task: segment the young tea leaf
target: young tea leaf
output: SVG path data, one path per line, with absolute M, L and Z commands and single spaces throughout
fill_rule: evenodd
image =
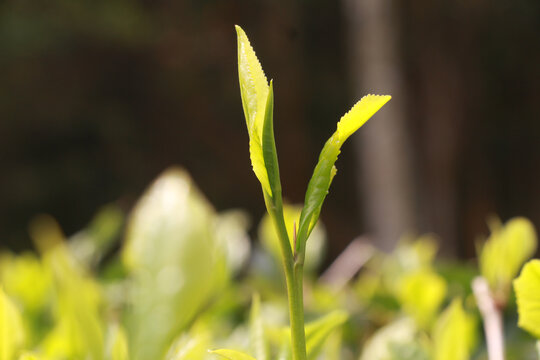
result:
M 317 221 L 325 198 L 327 194 L 332 181 L 337 171 L 334 165 L 340 152 L 341 147 L 345 141 L 384 105 L 390 100 L 390 96 L 367 95 L 354 105 L 351 110 L 344 115 L 338 123 L 336 131 L 325 144 L 321 153 L 313 174 L 309 182 L 305 198 L 304 208 L 301 215 L 299 227 L 297 247 L 296 246 L 297 253 L 303 254 L 305 247 L 305 242 L 309 236 Z
M 271 80 L 267 101 L 264 121 L 262 139 L 262 145 L 265 168 L 267 173 L 269 184 L 271 191 L 270 195 L 272 196 L 274 204 L 278 206 L 282 205 L 281 192 L 281 187 L 277 154 L 274 136 L 273 123 L 273 110 L 274 104 L 273 87 L 273 83 Z
M 265 159 L 263 153 L 263 133 L 269 89 L 268 82 L 257 57 L 244 31 L 238 26 L 236 26 L 238 45 L 238 65 L 240 88 L 244 112 L 249 135 L 250 143 L 249 147 L 253 170 L 262 185 L 263 191 L 272 196 L 272 192 L 265 164 Z
M 524 267 L 519 277 L 514 282 L 514 290 L 515 288 L 519 320 L 518 321 L 518 326 L 526 330 L 535 336 L 535 337 L 540 339 L 540 260 L 535 259 L 528 262 Z

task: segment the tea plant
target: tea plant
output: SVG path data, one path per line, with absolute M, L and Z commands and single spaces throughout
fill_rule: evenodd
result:
M 306 192 L 304 206 L 301 212 L 298 224 L 298 231 L 294 230 L 292 240 L 289 236 L 283 214 L 282 190 L 273 127 L 273 110 L 274 104 L 273 83 L 268 81 L 244 31 L 236 25 L 238 44 L 238 64 L 241 95 L 249 136 L 249 148 L 253 170 L 261 185 L 266 208 L 278 233 L 288 294 L 291 331 L 292 352 L 294 360 L 305 360 L 307 357 L 304 327 L 303 288 L 303 270 L 307 241 L 318 220 L 321 209 L 333 178 L 337 171 L 334 165 L 344 142 L 389 100 L 391 96 L 381 96 L 369 95 L 360 100 L 338 123 L 337 129 L 324 146 Z

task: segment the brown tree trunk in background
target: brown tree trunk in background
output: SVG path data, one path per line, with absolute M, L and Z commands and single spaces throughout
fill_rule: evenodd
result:
M 356 97 L 371 93 L 392 95 L 392 100 L 380 113 L 361 130 L 355 144 L 357 151 L 360 202 L 364 208 L 367 230 L 375 239 L 375 245 L 384 250 L 391 250 L 404 232 L 414 229 L 416 225 L 411 160 L 409 141 L 405 124 L 405 102 L 397 44 L 397 35 L 396 22 L 392 12 L 395 8 L 391 0 L 345 0 L 345 14 L 348 25 L 348 46 L 351 54 L 350 71 L 354 79 Z
M 434 46 L 428 46 L 419 56 L 422 72 L 421 82 L 424 125 L 423 123 L 424 134 L 420 141 L 421 153 L 419 158 L 422 163 L 421 171 L 423 179 L 421 189 L 421 205 L 423 212 L 422 217 L 429 230 L 435 232 L 440 238 L 441 253 L 446 256 L 455 256 L 458 252 L 458 241 L 459 225 L 457 217 L 458 211 L 458 186 L 457 182 L 458 164 L 458 157 L 460 150 L 463 108 L 461 72 L 455 59 L 441 48 L 433 41 Z

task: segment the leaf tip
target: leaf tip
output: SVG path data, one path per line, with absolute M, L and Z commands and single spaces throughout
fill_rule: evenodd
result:
M 245 36 L 245 33 L 242 28 L 238 25 L 235 24 L 234 26 L 238 36 L 242 35 L 243 33 Z

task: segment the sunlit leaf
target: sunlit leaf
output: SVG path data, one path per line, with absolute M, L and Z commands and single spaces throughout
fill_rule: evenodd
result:
M 248 230 L 250 224 L 249 217 L 245 212 L 238 210 L 230 210 L 219 214 L 219 216 L 216 220 L 215 228 L 215 232 L 221 245 L 225 248 L 228 267 L 234 272 L 241 270 L 249 258 L 250 254 L 251 246 Z
M 13 302 L 5 293 L 1 285 L 0 286 L 0 360 L 12 360 L 17 352 L 21 349 L 25 341 L 25 334 L 21 316 L 19 311 Z
M 460 299 L 455 299 L 443 313 L 439 317 L 434 327 L 432 336 L 433 338 L 433 360 L 468 360 L 471 354 L 476 341 L 475 324 L 474 318 L 465 312 Z
M 117 324 L 113 324 L 109 329 L 107 341 L 107 348 L 106 359 L 115 360 L 129 360 L 129 354 L 127 340 L 126 335 L 122 327 Z
M 31 233 L 35 242 L 41 250 L 45 266 L 53 273 L 53 281 L 57 300 L 55 312 L 55 328 L 49 332 L 41 345 L 46 355 L 51 357 L 68 358 L 87 358 L 95 360 L 103 359 L 104 349 L 104 340 L 103 329 L 100 318 L 100 311 L 102 300 L 99 285 L 71 255 L 65 243 L 65 238 L 57 223 L 51 217 L 43 216 L 35 220 L 31 226 Z
M 128 335 L 131 356 L 136 359 L 156 359 L 163 356 L 174 338 L 185 329 L 188 324 L 213 296 L 221 291 L 229 274 L 225 248 L 216 232 L 218 228 L 217 214 L 198 190 L 186 172 L 177 168 L 171 168 L 163 173 L 144 194 L 135 207 L 130 217 L 127 227 L 126 241 L 122 254 L 124 262 L 130 273 L 131 284 L 130 305 L 126 328 Z
M 347 320 L 348 316 L 345 312 L 337 310 L 315 321 L 308 323 L 305 328 L 306 346 L 308 359 L 312 360 L 316 359 L 324 345 L 327 338 Z
M 519 318 L 518 325 L 532 334 L 536 337 L 540 339 L 540 260 L 535 259 L 528 262 L 523 268 L 519 277 L 514 280 L 514 287 L 516 294 L 516 298 Z
M 342 356 L 341 351 L 343 344 L 343 338 L 342 331 L 338 330 L 334 331 L 329 335 L 325 345 L 321 352 L 320 358 L 327 360 L 342 360 Z
M 409 318 L 403 318 L 387 325 L 380 329 L 365 343 L 360 360 L 388 360 L 392 359 L 392 347 L 397 345 L 413 343 L 416 336 L 417 329 L 413 320 Z
M 305 197 L 305 202 L 299 225 L 299 240 L 297 244 L 297 250 L 301 253 L 300 249 L 304 249 L 304 242 L 310 234 L 318 220 L 321 209 L 325 198 L 328 193 L 332 180 L 336 173 L 336 169 L 334 165 L 337 160 L 341 147 L 347 138 L 359 128 L 385 104 L 390 100 L 391 96 L 366 95 L 349 110 L 338 123 L 336 132 L 331 136 L 322 149 L 319 159 L 312 176 L 309 182 Z
M 282 203 L 281 194 L 282 191 L 281 186 L 277 153 L 274 136 L 273 123 L 273 110 L 274 104 L 273 83 L 271 80 L 267 100 L 262 137 L 262 144 L 264 161 L 270 187 L 271 191 L 269 195 L 271 194 L 274 204 L 278 206 Z
M 391 343 L 389 344 L 391 356 L 388 360 L 430 360 L 429 354 L 425 348 L 420 342 L 415 341 L 406 344 L 402 343 Z
M 215 350 L 211 351 L 211 353 L 216 354 L 223 358 L 230 360 L 256 360 L 256 359 L 249 355 L 239 351 L 227 349 L 217 349 L 219 350 Z
M 383 284 L 390 293 L 399 298 L 403 289 L 403 280 L 405 276 L 420 272 L 433 272 L 433 260 L 437 252 L 437 244 L 433 236 L 428 235 L 424 235 L 417 238 L 411 238 L 405 237 L 400 240 L 395 250 L 390 254 L 382 256 L 379 267 L 372 271 L 381 272 Z
M 524 218 L 515 218 L 508 221 L 505 226 L 492 229 L 492 233 L 489 238 L 483 246 L 479 255 L 479 263 L 482 275 L 487 280 L 494 295 L 501 302 L 505 302 L 508 296 L 512 280 L 516 277 L 523 263 L 532 256 L 536 250 L 537 244 L 536 234 L 534 227 L 530 221 Z
M 201 329 L 197 326 L 194 326 L 188 333 L 184 333 L 177 339 L 173 343 L 166 355 L 164 360 L 203 360 L 208 358 L 208 350 L 210 346 L 210 335 L 206 329 Z
M 11 297 L 16 298 L 18 302 L 22 304 L 24 311 L 35 313 L 43 309 L 51 298 L 52 292 L 52 283 L 51 272 L 43 264 L 38 257 L 30 253 L 25 253 L 16 256 L 11 254 L 2 254 L 0 261 L 0 281 L 3 285 L 5 290 Z
M 42 358 L 32 353 L 24 353 L 19 356 L 18 360 L 39 360 Z
M 249 148 L 253 169 L 264 190 L 268 195 L 272 196 L 271 188 L 265 164 L 265 159 L 263 155 L 263 130 L 268 99 L 269 87 L 268 82 L 257 57 L 244 31 L 238 26 L 236 26 L 238 46 L 238 67 L 240 87 L 241 94 L 244 112 L 250 140 Z
M 401 285 L 398 294 L 398 298 L 404 311 L 415 319 L 420 327 L 425 327 L 430 324 L 435 314 L 445 297 L 447 287 L 444 279 L 433 271 L 428 269 L 424 269 L 406 274 L 401 278 Z

